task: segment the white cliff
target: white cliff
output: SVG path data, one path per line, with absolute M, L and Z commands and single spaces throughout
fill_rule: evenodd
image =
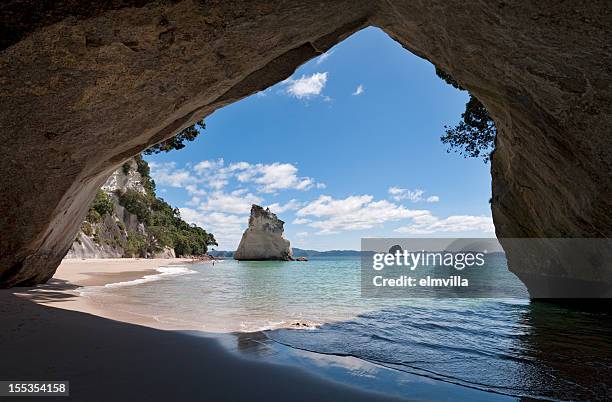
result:
M 252 205 L 248 228 L 245 230 L 238 248 L 234 255 L 234 259 L 239 260 L 292 260 L 292 254 L 290 243 L 283 235 L 284 229 L 284 222 L 268 209 L 265 209 L 257 205 Z

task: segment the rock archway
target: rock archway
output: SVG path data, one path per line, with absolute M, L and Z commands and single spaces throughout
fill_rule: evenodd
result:
M 0 135 L 2 139 L 0 189 L 0 286 L 31 285 L 49 280 L 68 248 L 97 188 L 122 161 L 222 107 L 289 77 L 297 66 L 320 54 L 359 29 L 371 25 L 378 26 L 409 50 L 447 71 L 486 105 L 498 127 L 497 150 L 492 161 L 492 211 L 498 237 L 610 237 L 612 233 L 612 115 L 609 34 L 612 30 L 609 4 L 604 0 L 581 3 L 517 0 L 470 2 L 455 0 L 404 1 L 395 0 L 201 1 L 61 1 L 45 6 L 34 0 L 9 0 L 0 7 L 3 30 L 0 54 Z M 517 262 L 511 267 L 527 284 L 535 296 L 562 296 L 568 281 L 579 280 L 586 291 L 596 284 L 600 294 L 611 291 L 612 270 L 602 265 L 581 269 L 564 266 L 542 268 L 537 262 L 520 266 Z M 531 285 L 542 281 L 551 284 L 543 294 Z

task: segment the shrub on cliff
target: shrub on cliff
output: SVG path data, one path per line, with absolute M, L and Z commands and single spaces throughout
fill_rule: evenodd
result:
M 150 176 L 150 169 L 148 163 L 143 159 L 141 153 L 134 158 L 137 164 L 137 172 L 141 174 L 142 184 L 146 191 L 150 196 L 155 197 L 155 189 L 156 189 L 154 180 Z
M 107 193 L 99 189 L 95 198 L 91 205 L 90 210 L 94 210 L 101 217 L 107 214 L 111 215 L 114 211 L 114 205 L 111 199 Z
M 482 157 L 485 163 L 489 161 L 491 153 L 494 149 L 496 133 L 496 127 L 485 106 L 476 98 L 470 94 L 470 98 L 466 105 L 465 112 L 461 115 L 462 119 L 455 127 L 451 127 L 445 126 L 445 135 L 441 136 L 441 141 L 449 146 L 448 153 L 452 150 L 459 153 L 465 157 Z M 442 70 L 436 67 L 436 74 L 450 85 L 459 90 L 465 90 L 454 78 Z
M 209 245 L 217 245 L 213 235 L 194 225 L 190 225 L 181 218 L 179 210 L 174 208 L 161 198 L 157 197 L 155 193 L 155 183 L 151 178 L 149 165 L 139 154 L 135 159 L 137 165 L 136 169 L 141 177 L 141 182 L 145 191 L 138 191 L 132 188 L 122 191 L 118 190 L 115 194 L 118 202 L 128 212 L 136 216 L 137 220 L 145 226 L 145 234 L 129 231 L 127 235 L 127 239 L 118 237 L 117 233 L 125 233 L 126 229 L 125 225 L 116 217 L 112 220 L 104 220 L 104 216 L 114 214 L 114 204 L 112 197 L 100 189 L 90 207 L 86 220 L 81 227 L 82 231 L 88 236 L 93 236 L 95 243 L 110 245 L 116 248 L 123 247 L 125 256 L 143 256 L 160 251 L 166 247 L 173 248 L 177 256 L 203 255 L 207 253 Z M 129 175 L 131 167 L 130 163 L 125 163 L 121 168 L 125 175 Z
M 147 237 L 141 234 L 131 231 L 127 234 L 127 240 L 124 249 L 124 255 L 128 257 L 145 257 L 147 253 L 148 249 L 148 244 Z
M 203 255 L 207 253 L 208 247 L 210 245 L 218 245 L 212 235 L 207 233 L 205 230 L 194 225 L 192 226 L 186 225 L 177 232 L 175 240 L 175 254 L 184 256 L 193 255 Z
M 125 208 L 129 212 L 137 216 L 138 221 L 143 223 L 147 221 L 150 215 L 150 208 L 151 204 L 149 196 L 141 193 L 133 189 L 128 189 L 123 193 L 117 192 L 119 204 Z
M 158 144 L 154 145 L 150 147 L 146 150 L 144 152 L 145 155 L 156 154 L 162 152 L 168 152 L 172 150 L 176 150 L 184 148 L 185 146 L 184 142 L 189 141 L 193 141 L 197 137 L 199 133 L 199 129 L 205 129 L 205 124 L 203 120 L 191 126 L 184 129 L 177 134 L 173 137 Z
M 149 168 L 145 160 L 140 159 L 138 163 L 142 166 L 139 170 L 144 183 L 152 183 L 148 191 L 144 194 L 133 189 L 129 189 L 123 193 L 117 193 L 119 203 L 129 212 L 137 216 L 138 221 L 144 224 L 148 233 L 147 248 L 148 252 L 155 252 L 167 247 L 173 248 L 177 256 L 198 255 L 203 255 L 207 253 L 209 245 L 217 245 L 213 235 L 194 225 L 190 225 L 181 219 L 179 210 L 174 208 L 161 198 L 155 196 L 154 183 L 148 175 Z M 129 252 L 134 252 L 142 246 L 140 238 L 134 238 L 130 244 Z

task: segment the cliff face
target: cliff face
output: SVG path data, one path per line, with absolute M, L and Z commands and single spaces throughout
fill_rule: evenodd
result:
M 72 245 L 65 258 L 86 258 L 157 257 L 171 258 L 175 256 L 174 250 L 167 247 L 160 248 L 154 252 L 149 252 L 143 247 L 137 247 L 137 242 L 149 238 L 145 225 L 139 221 L 138 216 L 128 211 L 120 202 L 119 195 L 124 194 L 129 190 L 145 195 L 147 191 L 143 183 L 143 178 L 138 170 L 136 159 L 131 159 L 122 166 L 112 173 L 100 190 L 78 232 Z M 100 214 L 95 207 L 100 198 L 108 203 L 108 207 Z
M 107 258 L 130 257 L 152 258 L 197 257 L 204 256 L 208 250 L 208 246 L 217 244 L 213 235 L 201 228 L 187 223 L 180 216 L 180 212 L 155 194 L 155 184 L 149 174 L 149 167 L 146 161 L 138 156 L 127 162 L 113 173 L 97 193 L 65 258 Z
M 248 228 L 245 230 L 238 248 L 234 255 L 234 259 L 239 260 L 292 260 L 292 252 L 289 241 L 284 238 L 284 222 L 268 209 L 264 209 L 257 205 L 252 205 Z

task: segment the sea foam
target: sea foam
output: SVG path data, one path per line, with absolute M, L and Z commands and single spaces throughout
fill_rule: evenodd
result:
M 192 274 L 196 273 L 196 271 L 188 269 L 189 268 L 178 266 L 173 267 L 160 267 L 155 269 L 160 273 L 152 275 L 146 275 L 142 278 L 137 279 L 129 281 L 106 284 L 104 287 L 109 288 L 113 288 L 127 286 L 131 286 L 153 281 L 164 279 L 165 277 Z
M 146 275 L 141 278 L 133 280 L 113 283 L 106 284 L 102 286 L 87 286 L 79 289 L 78 291 L 81 296 L 89 292 L 106 288 L 116 288 L 129 286 L 133 286 L 149 282 L 152 282 L 164 279 L 170 277 L 197 273 L 198 272 L 183 266 L 173 266 L 171 267 L 160 267 L 156 268 L 157 274 Z

